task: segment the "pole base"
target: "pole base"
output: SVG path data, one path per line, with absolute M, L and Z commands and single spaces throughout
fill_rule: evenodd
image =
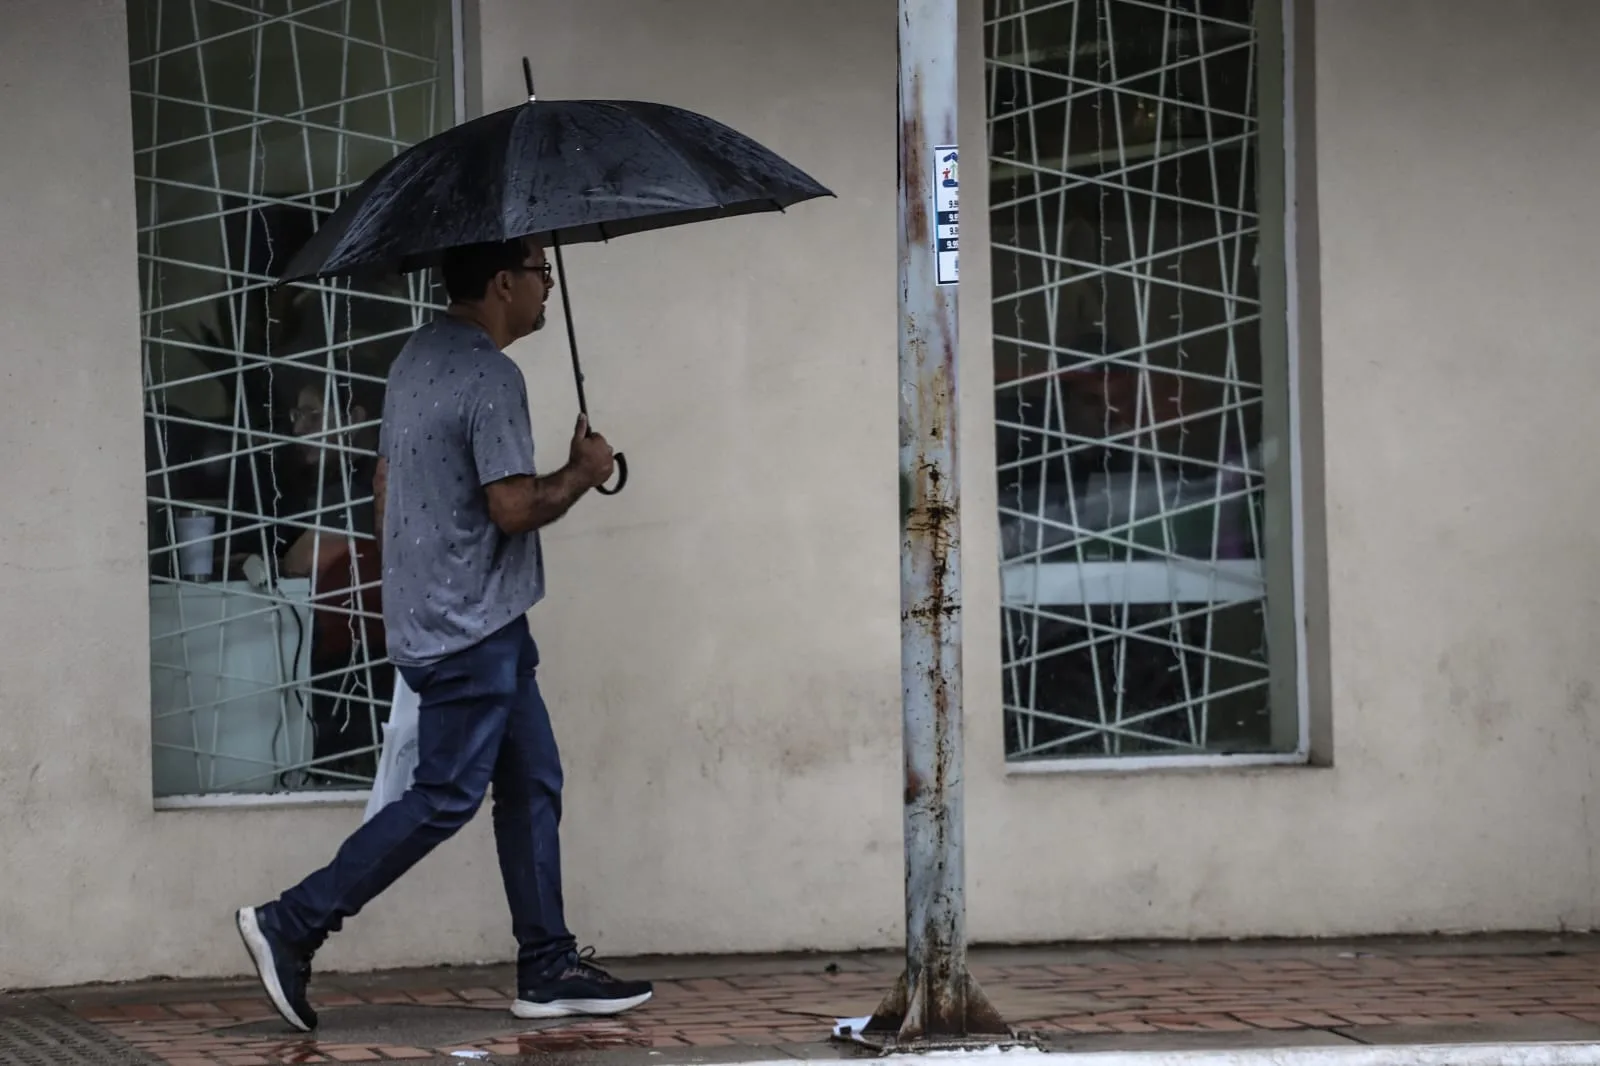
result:
M 1017 1043 L 1016 1036 L 970 974 L 963 973 L 953 983 L 947 995 L 931 981 L 925 969 L 913 979 L 904 972 L 863 1030 L 852 1037 L 883 1050 L 974 1047 Z

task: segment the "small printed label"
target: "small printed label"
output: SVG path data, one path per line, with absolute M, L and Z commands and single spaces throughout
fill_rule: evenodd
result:
M 956 146 L 937 146 L 933 148 L 934 172 L 934 248 L 936 260 L 936 279 L 939 286 L 958 284 L 959 210 L 959 189 L 958 150 Z

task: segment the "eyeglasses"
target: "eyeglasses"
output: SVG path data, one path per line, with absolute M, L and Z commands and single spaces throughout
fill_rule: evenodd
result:
M 553 278 L 553 266 L 548 260 L 540 263 L 527 264 L 529 263 L 520 264 L 520 270 L 537 273 L 540 277 L 543 284 L 547 287 L 551 285 Z

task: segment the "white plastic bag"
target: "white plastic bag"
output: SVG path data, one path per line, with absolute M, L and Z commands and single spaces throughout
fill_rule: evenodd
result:
M 383 739 L 375 778 L 363 819 L 370 820 L 380 809 L 399 798 L 411 785 L 418 761 L 419 697 L 405 682 L 397 668 L 394 673 L 395 686 L 390 715 L 383 727 Z

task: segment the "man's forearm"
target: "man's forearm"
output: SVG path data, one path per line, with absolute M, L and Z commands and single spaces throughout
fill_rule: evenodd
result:
M 546 527 L 563 517 L 591 486 L 575 468 L 567 466 L 547 476 L 508 479 L 502 491 L 492 491 L 490 499 L 491 518 L 507 534 L 525 533 Z
M 284 553 L 280 561 L 280 571 L 283 576 L 298 578 L 311 576 L 313 569 L 313 557 L 317 551 L 317 537 L 314 531 L 308 530 L 302 532 Z
M 530 502 L 526 514 L 527 525 L 523 532 L 539 529 L 554 523 L 566 514 L 571 508 L 591 487 L 573 467 L 566 466 L 548 476 L 531 478 Z

